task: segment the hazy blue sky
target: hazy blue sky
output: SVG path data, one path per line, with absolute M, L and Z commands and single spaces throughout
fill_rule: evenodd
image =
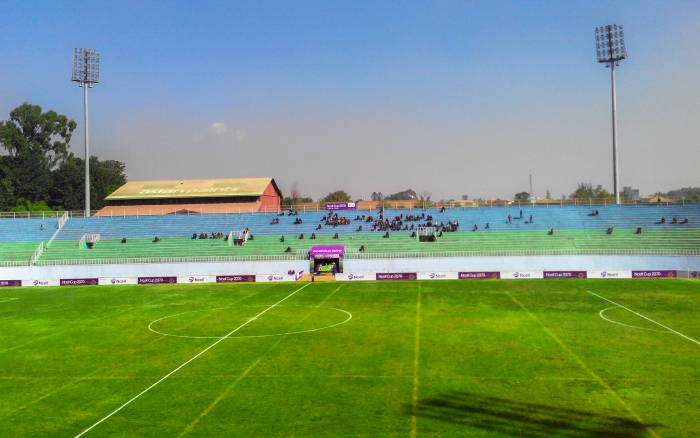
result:
M 80 124 L 72 143 L 76 155 L 84 156 L 82 90 L 70 80 L 73 48 L 88 46 L 102 53 L 102 81 L 90 91 L 91 154 L 125 162 L 130 180 L 256 176 L 274 176 L 287 194 L 296 180 L 303 195 L 317 198 L 331 190 L 344 189 L 356 198 L 369 197 L 374 190 L 388 194 L 410 188 L 434 193 L 432 198 L 509 197 L 528 188 L 528 172 L 532 171 L 535 196 L 543 197 L 548 188 L 554 197 L 572 193 L 579 181 L 601 184 L 612 192 L 610 71 L 596 61 L 594 28 L 615 23 L 624 25 L 629 58 L 617 69 L 620 181 L 646 194 L 700 184 L 697 168 L 700 161 L 700 1 L 468 1 L 380 2 L 346 1 L 157 2 L 145 1 L 103 2 L 5 1 L 0 8 L 0 118 L 25 101 L 66 114 Z

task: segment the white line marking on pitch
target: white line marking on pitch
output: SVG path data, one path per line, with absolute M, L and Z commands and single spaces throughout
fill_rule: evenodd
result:
M 122 405 L 114 411 L 97 422 L 76 436 L 75 438 L 79 438 L 101 423 L 109 418 L 138 398 L 181 369 L 194 360 L 221 342 L 232 334 L 243 328 L 252 321 L 261 316 L 268 311 L 272 309 L 298 292 L 307 286 L 312 283 L 308 283 L 284 298 L 261 312 L 254 318 L 247 321 L 240 326 L 218 340 L 191 358 L 146 389 Z
M 613 304 L 622 308 L 632 313 L 649 321 L 662 327 L 670 332 L 674 333 L 696 344 L 700 345 L 700 342 L 681 333 L 670 328 L 647 317 L 624 306 L 606 298 L 592 292 L 588 291 L 588 293 L 598 297 Z
M 19 299 L 20 298 L 8 298 L 6 299 L 0 300 L 0 303 L 8 302 L 11 301 Z
M 666 333 L 673 333 L 667 330 L 659 330 L 634 326 L 622 323 L 609 319 L 604 316 L 603 315 L 604 312 L 608 310 L 620 308 L 619 306 L 615 306 L 613 307 L 607 308 L 600 311 L 599 314 L 601 318 L 609 322 L 619 325 L 635 329 L 650 331 Z
M 348 315 L 347 319 L 341 322 L 331 325 L 314 329 L 299 331 L 273 334 L 263 335 L 237 336 L 229 336 L 230 339 L 256 338 L 291 335 L 294 334 L 308 333 L 328 329 L 347 323 L 352 319 L 352 314 L 346 310 L 323 306 L 282 305 L 277 307 L 296 307 L 319 308 L 327 309 L 342 312 Z M 221 337 L 215 336 L 195 336 L 177 335 L 158 331 L 151 327 L 158 322 L 166 319 L 191 313 L 212 311 L 236 308 L 244 308 L 265 307 L 263 306 L 233 306 L 228 307 L 191 311 L 164 317 L 151 322 L 148 326 L 149 330 L 154 333 L 165 336 L 190 339 L 218 339 Z M 248 321 L 251 321 L 256 318 L 252 318 Z

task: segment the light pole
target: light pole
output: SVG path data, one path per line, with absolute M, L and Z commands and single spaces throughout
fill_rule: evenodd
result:
M 611 67 L 612 101 L 612 125 L 613 147 L 613 158 L 614 188 L 615 204 L 620 205 L 619 188 L 618 159 L 617 152 L 617 132 L 616 109 L 616 97 L 615 66 L 619 66 L 619 62 L 623 59 L 627 59 L 624 41 L 622 25 L 614 24 L 595 28 L 598 63 L 606 63 L 606 67 Z
M 100 54 L 94 50 L 86 48 L 75 48 L 73 58 L 72 81 L 78 82 L 80 87 L 84 88 L 84 114 L 85 136 L 85 215 L 90 216 L 90 193 L 89 170 L 89 147 L 88 124 L 89 120 L 88 111 L 88 88 L 92 88 L 94 83 L 99 83 L 100 75 Z

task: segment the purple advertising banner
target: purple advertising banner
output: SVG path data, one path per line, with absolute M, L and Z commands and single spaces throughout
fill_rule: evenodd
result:
M 177 277 L 138 277 L 138 284 L 161 284 L 166 283 L 173 284 L 177 283 Z
M 8 287 L 21 286 L 22 284 L 21 280 L 0 280 L 0 287 Z
M 355 203 L 349 202 L 351 203 L 327 203 L 325 206 L 325 210 L 357 210 L 357 204 Z
M 256 275 L 231 275 L 229 276 L 216 276 L 216 282 L 219 283 L 244 282 L 256 282 Z
M 98 278 L 85 278 L 81 279 L 60 279 L 60 286 L 66 286 L 89 285 L 98 285 Z
M 656 271 L 648 270 L 644 270 L 640 271 L 632 271 L 632 278 L 673 278 L 677 276 L 677 271 L 673 270 L 654 270 Z
M 587 278 L 587 271 L 544 271 L 543 278 Z
M 416 280 L 417 276 L 417 273 L 376 273 L 376 280 Z
M 313 246 L 310 251 L 310 256 L 333 255 L 340 255 L 344 254 L 345 250 L 345 246 Z
M 500 279 L 500 272 L 492 271 L 485 272 L 459 272 L 458 279 Z

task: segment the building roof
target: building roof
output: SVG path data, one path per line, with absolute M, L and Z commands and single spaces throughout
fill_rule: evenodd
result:
M 110 195 L 106 197 L 106 200 L 143 199 L 172 198 L 191 198 L 235 196 L 261 196 L 271 183 L 280 197 L 281 193 L 273 178 L 229 178 L 227 179 L 179 180 L 137 181 L 128 182 Z

